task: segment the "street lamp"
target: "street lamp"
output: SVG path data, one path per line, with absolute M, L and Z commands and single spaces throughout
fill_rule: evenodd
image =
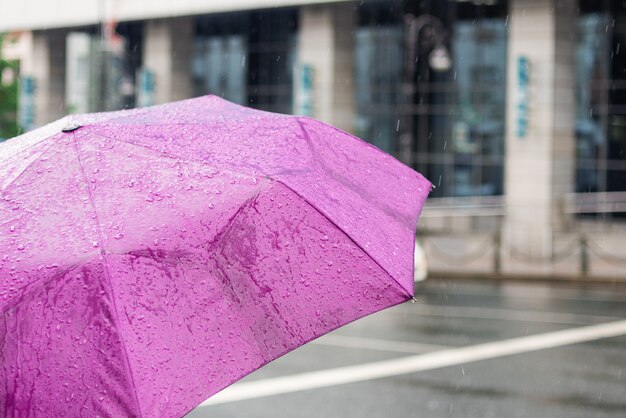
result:
M 451 68 L 452 64 L 452 60 L 450 56 L 446 47 L 442 45 L 438 45 L 431 52 L 429 56 L 429 66 L 435 71 L 439 72 L 443 72 L 447 71 Z
M 410 74 L 414 73 L 416 61 L 415 57 L 417 50 L 420 46 L 427 49 L 432 49 L 429 58 L 429 64 L 434 71 L 443 72 L 451 68 L 452 61 L 445 45 L 445 41 L 447 36 L 447 32 L 441 21 L 433 15 L 425 14 L 415 17 L 410 14 L 405 17 L 405 24 L 407 25 L 406 38 L 406 46 L 408 50 L 408 57 L 407 68 Z
M 429 14 L 424 14 L 417 17 L 410 14 L 405 16 L 406 34 L 405 40 L 407 52 L 406 70 L 404 91 L 406 98 L 406 119 L 404 131 L 400 138 L 400 158 L 405 164 L 412 166 L 414 161 L 413 148 L 414 137 L 413 130 L 414 126 L 413 119 L 413 97 L 415 90 L 414 82 L 415 78 L 418 51 L 419 47 L 429 50 L 428 63 L 430 68 L 436 72 L 446 72 L 452 67 L 452 61 L 449 52 L 445 45 L 445 41 L 447 37 L 447 32 L 442 22 L 434 16 Z

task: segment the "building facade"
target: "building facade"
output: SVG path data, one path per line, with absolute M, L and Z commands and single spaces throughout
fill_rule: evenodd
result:
M 466 237 L 474 232 L 494 234 L 493 270 L 515 271 L 513 253 L 524 254 L 533 269 L 540 273 L 555 272 L 555 264 L 538 265 L 531 260 L 555 260 L 561 241 L 600 229 L 598 221 L 618 231 L 626 208 L 626 53 L 626 0 L 342 0 L 328 1 L 280 0 L 180 1 L 68 0 L 61 7 L 67 12 L 48 10 L 49 2 L 24 0 L 6 6 L 0 16 L 0 32 L 28 31 L 28 48 L 22 48 L 22 77 L 37 86 L 29 98 L 36 126 L 73 112 L 89 112 L 155 104 L 211 93 L 238 103 L 270 111 L 311 115 L 354 133 L 425 174 L 436 187 L 421 226 L 428 231 L 457 230 L 464 237 L 460 252 L 474 245 Z M 610 247 L 624 247 L 624 239 L 606 237 L 603 231 L 597 238 Z M 588 274 L 582 261 L 575 261 L 573 271 Z M 587 248 L 578 246 L 574 253 L 581 260 Z M 622 266 L 607 270 L 619 276 Z

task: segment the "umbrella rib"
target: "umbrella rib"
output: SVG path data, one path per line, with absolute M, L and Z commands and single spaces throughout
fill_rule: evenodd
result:
M 396 277 L 389 273 L 389 271 L 384 267 L 367 251 L 359 244 L 342 228 L 311 202 L 302 196 L 282 181 L 280 182 L 294 192 L 331 222 L 351 240 L 376 264 L 396 282 L 404 292 L 406 292 L 409 298 L 413 298 L 412 293 L 401 284 Z M 301 117 L 297 117 L 296 119 L 303 134 L 309 144 L 312 142 L 308 132 L 302 122 Z M 396 219 L 398 218 L 383 209 L 386 214 Z M 324 124 L 339 132 L 343 132 L 338 129 L 330 125 Z M 384 152 L 375 147 L 370 144 L 369 145 L 380 152 L 386 155 Z M 367 143 L 359 138 L 351 136 L 361 142 Z M 314 119 L 308 118 L 304 119 L 316 121 Z
M 326 127 L 342 135 L 345 135 L 352 139 L 357 141 L 361 144 L 365 144 L 370 148 L 376 151 L 387 159 L 389 159 L 399 166 L 404 166 L 399 161 L 371 144 L 357 137 L 332 126 L 308 117 L 297 117 L 296 119 L 301 130 L 306 139 L 307 145 L 311 148 L 311 152 L 315 152 L 312 146 L 313 142 L 306 128 L 302 123 L 302 119 L 308 120 Z M 382 203 L 380 209 L 388 216 L 407 226 L 415 226 L 416 217 L 410 215 L 405 216 L 395 210 L 388 204 Z M 356 190 L 353 184 L 343 176 L 333 176 L 336 180 L 346 187 L 370 199 L 372 194 L 365 190 Z M 413 175 L 417 175 L 420 180 L 426 180 L 418 173 L 409 168 L 409 172 Z M 319 160 L 317 163 L 323 165 L 320 167 L 328 171 L 329 168 Z
M 150 113 L 151 109 L 156 107 L 165 106 L 163 105 L 156 105 L 146 108 L 125 109 L 121 110 L 104 112 L 83 114 L 83 115 L 78 115 L 77 121 L 80 122 L 81 116 L 84 118 L 89 118 L 90 115 L 98 115 L 109 114 L 111 117 L 107 119 L 93 121 L 82 124 L 82 126 L 97 125 L 101 126 L 120 119 L 130 117 L 128 116 L 137 117 L 142 116 Z
M 325 218 L 329 220 L 332 224 L 342 232 L 377 265 L 390 277 L 395 281 L 400 288 L 409 298 L 413 297 L 409 290 L 404 287 L 396 278 L 373 257 L 342 228 L 326 215 L 318 207 L 292 188 L 282 180 L 266 174 L 264 175 L 271 180 L 279 182 L 297 195 L 317 211 Z M 105 139 L 120 142 L 139 147 L 144 148 L 168 158 L 195 163 L 202 163 L 200 161 L 185 157 L 178 157 L 170 155 L 163 151 L 144 145 L 102 134 L 101 132 L 95 132 L 96 134 Z M 248 176 L 251 178 L 257 178 L 248 174 L 232 170 L 222 170 L 241 175 Z M 304 135 L 308 137 L 308 133 L 300 123 L 299 124 Z M 298 122 L 301 121 L 297 118 Z
M 393 280 L 408 297 L 407 300 L 413 298 L 413 295 L 391 274 L 375 259 L 351 236 L 340 226 L 332 219 L 328 217 L 325 213 L 314 204 L 283 181 L 279 179 L 272 179 L 287 188 L 295 194 L 301 199 L 318 212 L 323 217 L 331 223 L 349 239 L 356 246 L 369 258 L 383 271 L 390 277 L 393 279 Z
M 77 267 L 78 263 L 76 263 L 58 271 L 51 276 L 46 278 L 41 278 L 34 281 L 19 289 L 21 292 L 20 297 L 11 299 L 4 305 L 0 307 L 0 313 L 4 315 L 11 309 L 21 302 L 23 298 L 27 297 L 30 293 L 34 292 L 39 289 L 40 286 L 43 286 L 54 280 L 55 280 L 71 271 Z
M 0 168 L 3 164 L 1 163 L 10 163 L 10 159 L 14 158 L 20 155 L 34 147 L 40 144 L 48 139 L 51 139 L 51 137 L 45 137 L 41 138 L 35 142 L 26 147 L 22 149 L 17 150 L 14 154 L 6 156 L 1 156 L 0 159 Z M 55 136 L 52 137 L 53 139 Z
M 119 118 L 109 120 L 89 125 L 92 126 L 114 127 L 129 126 L 148 126 L 152 127 L 173 126 L 209 126 L 218 124 L 219 121 L 189 122 L 170 122 L 148 123 L 135 124 L 131 123 L 127 124 L 115 123 L 109 123 L 110 121 L 114 121 Z M 281 115 L 278 117 L 271 117 L 255 118 L 254 115 L 246 115 L 243 119 L 253 119 L 258 121 L 260 120 L 264 121 L 268 120 L 277 119 L 281 117 L 284 119 L 290 119 L 295 117 L 288 115 Z M 88 126 L 87 124 L 82 126 Z
M 370 143 L 348 132 L 343 131 L 336 127 L 327 123 L 320 121 L 308 116 L 296 116 L 296 118 L 299 123 L 304 134 L 308 136 L 306 129 L 301 125 L 302 120 L 307 120 L 314 123 L 322 125 L 340 134 L 345 135 L 374 150 L 390 161 L 392 161 L 399 166 L 404 168 L 408 175 L 413 175 L 418 177 L 419 179 L 427 181 L 430 183 L 422 174 L 403 164 L 394 157 Z
M 27 132 L 22 134 L 18 136 L 7 140 L 3 144 L 11 144 L 14 142 L 20 142 L 25 140 L 36 133 L 49 129 L 62 122 L 67 118 L 64 118 L 57 121 L 44 126 L 34 131 Z M 9 156 L 7 158 L 15 157 L 47 140 L 51 139 L 57 136 L 58 132 L 57 134 L 51 135 L 47 135 L 35 138 L 33 143 Z M 0 157 L 0 165 L 8 160 L 2 160 L 2 157 Z
M 274 113 L 257 109 L 254 109 L 234 103 L 228 103 L 240 109 L 241 109 L 239 115 L 246 119 L 251 118 L 275 119 L 278 118 L 292 118 L 292 115 Z M 98 126 L 106 126 L 119 125 L 112 122 L 131 116 L 135 118 L 152 113 L 156 109 L 160 107 L 166 107 L 171 105 L 171 103 L 166 103 L 143 108 L 139 112 L 139 109 L 133 109 L 126 114 L 113 117 L 102 121 L 105 123 L 97 122 Z M 180 125 L 199 125 L 199 122 L 159 122 L 161 121 L 147 122 L 143 121 L 142 124 L 151 126 Z M 211 94 L 204 96 L 205 99 L 210 98 L 216 98 L 221 99 L 219 96 Z M 174 103 L 179 103 L 194 100 L 198 100 L 198 98 L 180 100 L 180 101 Z M 118 111 L 109 113 L 120 113 Z M 135 110 L 138 112 L 131 113 Z
M 332 220 L 327 217 L 320 209 L 288 185 L 283 181 L 270 175 L 264 174 L 269 179 L 278 182 L 289 189 L 317 211 L 326 219 L 327 219 L 346 236 L 359 248 L 377 265 L 390 277 L 394 280 L 407 295 L 410 298 L 414 297 L 409 291 L 401 285 L 399 281 L 391 274 L 377 261 L 359 244 L 343 229 Z M 99 132 L 95 132 L 100 136 L 106 139 L 121 142 L 150 150 L 168 158 L 187 161 L 188 162 L 197 163 L 201 163 L 200 161 L 189 158 L 177 157 L 172 156 L 164 152 L 145 145 L 132 142 L 117 138 L 110 137 Z M 234 170 L 222 170 L 240 175 L 247 176 L 251 178 L 257 178 Z M 301 126 L 304 135 L 308 136 L 306 130 Z
M 130 141 L 112 137 L 101 133 L 102 132 L 96 132 L 94 133 L 104 139 L 110 140 L 123 143 L 141 148 L 143 148 L 156 153 L 163 157 L 178 161 L 183 161 L 195 164 L 203 164 L 204 161 L 186 157 L 172 155 L 161 150 L 157 149 L 141 144 Z M 246 177 L 250 179 L 258 179 L 259 176 L 255 176 L 251 174 L 235 170 L 219 168 L 220 171 L 222 171 Z M 149 139 L 155 139 L 144 135 L 136 134 L 137 135 Z M 273 178 L 267 175 L 263 174 L 263 177 L 269 178 L 273 180 Z M 209 167 L 217 168 L 216 164 L 208 166 Z
M 341 231 L 359 248 L 377 265 L 390 277 L 391 277 L 409 298 L 413 297 L 410 291 L 407 289 L 375 259 L 343 229 L 332 220 L 327 217 L 321 210 L 307 199 L 297 192 L 283 181 L 273 176 L 264 173 L 265 177 L 271 180 L 279 182 L 297 195 L 317 211 L 325 218 L 327 219 Z M 141 144 L 103 134 L 100 132 L 94 132 L 99 136 L 105 139 L 128 144 L 146 149 L 159 154 L 165 157 L 176 160 L 181 160 L 193 163 L 202 163 L 201 161 L 186 157 L 179 157 L 173 156 L 163 151 Z M 240 175 L 246 176 L 252 178 L 257 178 L 248 174 L 233 170 L 224 170 L 220 168 L 220 170 L 229 172 Z M 299 119 L 296 118 L 304 136 L 308 137 L 308 133 L 301 124 Z M 154 139 L 145 135 L 137 134 L 143 136 L 149 139 Z
M 104 237 L 95 203 L 91 192 L 89 188 L 89 183 L 87 179 L 81 159 L 75 134 L 71 133 L 72 137 L 73 147 L 76 155 L 79 171 L 86 186 L 88 199 L 91 206 L 94 212 L 100 243 L 100 253 L 102 256 L 105 274 L 109 282 L 110 296 L 117 324 L 119 324 L 119 315 L 115 298 L 112 291 L 113 285 L 106 255 L 107 255 L 104 245 Z M 119 339 L 124 352 L 124 357 L 128 371 L 133 390 L 133 396 L 140 418 L 143 417 L 141 406 L 138 400 L 135 382 L 129 359 L 128 352 L 124 339 L 121 334 L 121 327 L 118 327 Z
M 27 163 L 27 164 L 17 176 L 9 183 L 3 187 L 0 186 L 0 190 L 4 191 L 8 190 L 10 186 L 14 185 L 16 181 L 20 179 L 30 167 L 34 163 L 40 159 L 36 158 L 31 161 Z M 50 142 L 40 153 L 38 157 L 40 157 L 52 147 L 62 136 L 54 136 L 50 138 Z M 20 151 L 12 156 L 12 157 L 16 156 L 42 142 L 44 141 L 42 140 Z

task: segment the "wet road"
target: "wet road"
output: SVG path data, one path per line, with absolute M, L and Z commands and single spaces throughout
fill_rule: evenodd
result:
M 626 288 L 585 287 L 568 284 L 553 285 L 509 283 L 446 281 L 432 279 L 417 286 L 418 303 L 408 303 L 360 320 L 315 341 L 266 366 L 212 399 L 216 404 L 204 404 L 188 414 L 187 418 L 218 417 L 495 417 L 626 417 Z

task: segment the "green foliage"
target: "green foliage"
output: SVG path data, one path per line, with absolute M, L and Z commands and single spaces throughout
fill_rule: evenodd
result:
M 18 82 L 19 66 L 18 62 L 6 60 L 2 56 L 2 46 L 6 36 L 0 33 L 0 140 L 12 137 L 18 135 L 19 128 L 17 121 L 18 97 Z M 14 75 L 12 82 L 8 84 L 4 84 L 2 80 L 2 76 L 6 71 L 12 71 Z

